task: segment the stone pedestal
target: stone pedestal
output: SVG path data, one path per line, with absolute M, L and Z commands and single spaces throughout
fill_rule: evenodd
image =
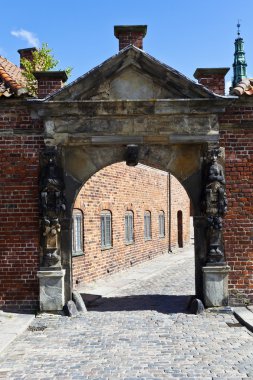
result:
M 224 306 L 228 305 L 228 273 L 231 267 L 227 266 L 207 266 L 202 268 L 204 274 L 203 278 L 204 282 L 203 286 L 204 290 L 204 301 L 206 307 L 215 307 Z
M 65 270 L 46 270 L 44 271 L 38 271 L 37 276 L 39 277 L 40 285 L 40 311 L 58 311 L 63 309 L 65 297 L 64 296 L 64 282 Z

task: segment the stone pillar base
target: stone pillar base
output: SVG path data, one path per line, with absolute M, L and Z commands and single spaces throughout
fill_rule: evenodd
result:
M 40 282 L 40 311 L 57 311 L 62 310 L 65 301 L 64 292 L 64 282 L 65 270 L 45 270 L 43 271 L 38 271 L 37 276 Z
M 204 274 L 203 278 L 204 282 L 203 286 L 204 290 L 204 301 L 206 307 L 211 307 L 228 306 L 228 273 L 231 267 L 227 266 L 207 266 L 202 268 Z

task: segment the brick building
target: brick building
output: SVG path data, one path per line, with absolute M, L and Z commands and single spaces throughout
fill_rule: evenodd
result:
M 189 244 L 190 238 L 190 208 L 189 199 L 184 189 L 174 177 L 165 172 L 142 165 L 131 167 L 122 162 L 102 169 L 90 178 L 80 191 L 74 205 L 74 217 L 73 280 L 75 284 L 91 281 L 105 275 L 128 267 L 145 260 L 151 259 L 157 255 L 166 253 L 173 248 Z M 103 230 L 103 219 L 108 219 L 109 232 Z M 105 238 L 101 240 L 101 234 L 105 234 Z M 80 235 L 82 241 L 78 241 Z
M 252 80 L 245 78 L 245 65 L 240 69 L 240 61 L 234 63 L 235 78 L 231 95 L 224 96 L 224 77 L 228 68 L 196 69 L 195 76 L 199 84 L 189 80 L 175 70 L 154 59 L 142 50 L 146 26 L 132 27 L 117 27 L 114 32 L 120 43 L 120 52 L 71 84 L 62 88 L 66 76 L 63 72 L 36 73 L 39 100 L 29 96 L 19 68 L 0 56 L 0 236 L 0 304 L 2 308 L 31 310 L 38 308 L 40 291 L 50 276 L 61 286 L 62 294 L 54 296 L 64 302 L 71 298 L 72 280 L 72 212 L 75 207 L 86 217 L 88 200 L 83 200 L 92 181 L 95 187 L 97 178 L 108 170 L 113 174 L 119 162 L 132 160 L 131 146 L 137 146 L 137 162 L 175 174 L 191 198 L 195 232 L 196 296 L 205 300 L 204 294 L 208 281 L 206 276 L 216 264 L 217 288 L 220 283 L 219 279 L 228 276 L 228 286 L 223 282 L 224 289 L 216 288 L 226 299 L 228 290 L 230 304 L 245 304 L 253 302 L 253 237 L 252 233 L 253 187 L 252 162 L 253 144 L 253 113 Z M 124 241 L 125 216 L 130 227 L 132 214 L 134 222 L 134 237 L 136 245 L 139 232 L 140 257 L 147 260 L 147 251 L 142 249 L 143 244 L 154 244 L 154 241 L 143 241 L 145 211 L 151 212 L 152 232 L 159 235 L 159 212 L 164 211 L 168 228 L 168 211 L 162 202 L 146 200 L 142 208 L 136 199 L 136 210 L 131 208 L 131 201 L 124 201 L 121 212 L 121 224 L 117 223 L 119 240 Z M 97 245 L 98 236 L 86 243 L 87 232 L 84 225 L 84 245 L 85 255 L 73 257 L 74 283 L 85 280 L 81 266 L 88 266 L 88 279 L 95 278 L 94 261 L 95 251 L 87 255 L 85 244 Z M 101 275 L 137 261 L 131 252 L 131 243 L 127 248 L 126 255 L 122 258 L 122 244 L 118 251 L 116 261 L 103 261 L 99 266 Z M 114 209 L 109 200 L 103 200 L 97 207 L 96 218 L 91 222 L 99 224 L 100 217 L 106 225 L 106 211 L 110 211 L 113 221 Z M 218 146 L 224 148 L 218 163 L 208 161 L 208 152 Z M 156 236 L 157 245 L 152 247 L 150 254 L 160 253 L 166 249 L 162 238 Z M 224 167 L 226 175 L 226 192 L 228 203 L 228 212 L 223 217 L 224 206 L 223 171 Z M 203 174 L 208 167 L 212 172 L 214 167 L 217 172 L 215 186 Z M 213 191 L 215 196 L 212 200 L 215 211 L 202 204 Z M 240 35 L 236 41 L 236 47 L 242 55 L 243 43 Z M 142 170 L 149 176 L 152 172 L 138 166 L 134 168 L 128 166 L 126 170 Z M 168 182 L 168 175 L 155 173 L 159 181 Z M 20 55 L 30 56 L 33 49 L 19 50 Z M 171 244 L 176 243 L 175 230 L 171 229 L 170 236 Z M 165 238 L 168 244 L 169 230 L 165 227 Z M 167 197 L 166 191 L 158 196 Z M 127 235 L 131 238 L 131 228 Z M 149 217 L 146 213 L 146 224 Z M 129 178 L 126 171 L 124 177 Z

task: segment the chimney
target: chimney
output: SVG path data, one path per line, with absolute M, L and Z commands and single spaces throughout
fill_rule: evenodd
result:
M 119 26 L 114 26 L 114 33 L 115 37 L 119 39 L 119 50 L 120 50 L 131 44 L 135 46 L 140 49 L 143 49 L 143 38 L 145 37 L 147 30 L 147 25 L 133 25 L 131 26 L 121 25 Z
M 67 75 L 65 71 L 46 71 L 40 72 L 38 71 L 33 73 L 38 82 L 38 92 L 37 94 L 38 98 L 44 98 L 50 94 L 62 88 L 64 82 L 68 79 Z
M 37 49 L 36 47 L 30 47 L 32 48 L 20 49 L 19 48 L 18 52 L 20 55 L 20 68 L 24 68 L 23 67 L 21 63 L 21 59 L 24 58 L 25 58 L 30 61 L 33 61 L 33 52 L 38 50 Z
M 231 68 L 197 68 L 193 75 L 195 79 L 197 79 L 199 83 L 206 87 L 210 90 L 219 95 L 225 95 L 225 76 L 230 69 Z

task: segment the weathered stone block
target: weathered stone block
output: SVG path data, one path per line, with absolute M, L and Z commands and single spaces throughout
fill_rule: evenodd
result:
M 40 311 L 55 311 L 62 310 L 64 303 L 64 282 L 65 270 L 61 270 L 57 271 L 38 271 L 37 276 L 39 277 L 40 285 Z
M 72 294 L 74 302 L 75 302 L 76 307 L 79 312 L 83 313 L 87 312 L 87 309 L 84 302 L 82 297 L 78 291 L 74 290 Z
M 206 307 L 211 307 L 226 306 L 228 303 L 228 273 L 231 267 L 227 266 L 207 266 L 202 268 L 204 275 L 204 299 Z

